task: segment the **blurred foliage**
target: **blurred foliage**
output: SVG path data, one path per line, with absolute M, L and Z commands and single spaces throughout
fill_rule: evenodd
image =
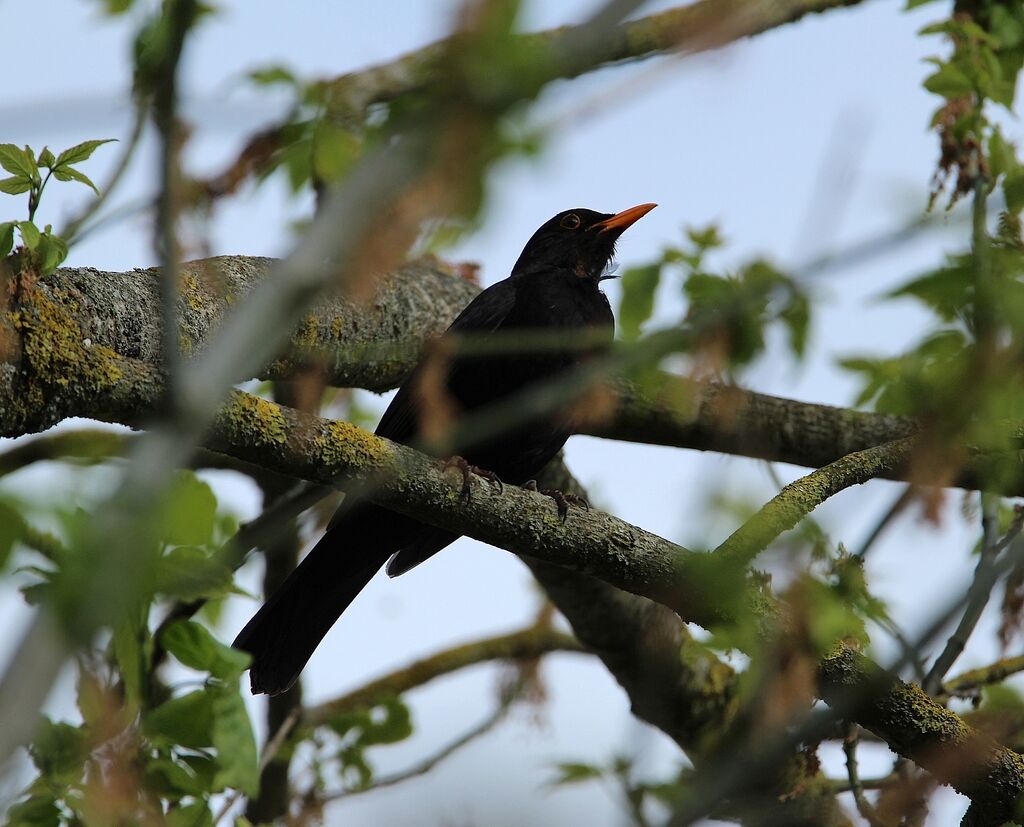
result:
M 622 275 L 622 292 L 617 315 L 621 337 L 627 342 L 639 341 L 655 309 L 657 293 L 668 275 L 675 275 L 680 281 L 688 312 L 678 327 L 687 336 L 695 372 L 730 375 L 748 365 L 765 352 L 767 331 L 776 324 L 786 331 L 790 353 L 797 358 L 804 356 L 811 316 L 810 299 L 801 285 L 764 259 L 754 259 L 733 271 L 719 272 L 708 263 L 709 254 L 724 247 L 725 243 L 716 225 L 686 229 L 684 245 L 666 247 L 657 259 L 647 264 L 628 268 Z

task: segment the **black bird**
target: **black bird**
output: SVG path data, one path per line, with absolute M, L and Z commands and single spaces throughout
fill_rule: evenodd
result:
M 535 348 L 532 352 L 455 355 L 445 367 L 444 390 L 462 413 L 494 404 L 525 387 L 563 372 L 610 344 L 615 328 L 609 302 L 598 286 L 607 273 L 619 235 L 656 205 L 642 204 L 614 215 L 579 208 L 562 212 L 543 224 L 529 240 L 508 277 L 481 292 L 450 325 L 449 333 L 479 337 L 497 333 L 588 330 L 594 341 L 585 348 Z M 386 561 L 389 576 L 400 575 L 454 541 L 458 536 L 364 501 L 348 510 L 343 504 L 325 534 L 286 581 L 241 631 L 232 645 L 253 655 L 250 678 L 253 693 L 277 694 L 289 689 L 330 627 Z M 506 483 L 522 485 L 532 480 L 562 447 L 568 436 L 563 418 L 549 415 L 466 450 L 463 468 L 484 469 Z M 420 434 L 422 362 L 401 387 L 378 424 L 377 434 L 399 443 L 412 443 Z

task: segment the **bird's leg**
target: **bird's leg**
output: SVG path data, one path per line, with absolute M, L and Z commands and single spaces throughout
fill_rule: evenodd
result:
M 442 461 L 442 473 L 455 466 L 460 471 L 462 478 L 462 487 L 460 493 L 460 500 L 464 503 L 469 501 L 471 496 L 471 476 L 474 474 L 484 479 L 497 488 L 499 493 L 503 493 L 503 483 L 496 473 L 470 464 L 462 456 L 452 456 Z
M 572 494 L 566 494 L 559 490 L 555 489 L 550 489 L 540 490 L 537 485 L 536 480 L 528 480 L 523 487 L 527 490 L 539 493 L 554 500 L 557 508 L 560 520 L 564 523 L 567 519 L 569 505 L 574 505 L 578 507 L 582 507 L 589 511 L 590 507 L 589 502 L 583 497 Z

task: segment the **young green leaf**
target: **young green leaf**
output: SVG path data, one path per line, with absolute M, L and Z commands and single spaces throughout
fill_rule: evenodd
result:
M 5 222 L 0 224 L 0 258 L 6 257 L 11 251 L 13 247 L 14 233 L 16 222 Z
M 54 169 L 53 175 L 60 181 L 66 181 L 73 180 L 84 184 L 89 187 L 98 195 L 100 194 L 98 189 L 94 183 L 84 174 L 72 167 L 66 166 L 62 166 Z
M 0 192 L 12 195 L 20 194 L 28 191 L 32 188 L 32 183 L 30 179 L 22 175 L 18 175 L 7 178 L 0 179 Z
M 215 677 L 225 680 L 236 680 L 248 665 L 250 659 L 249 655 L 218 641 L 201 625 L 193 621 L 178 621 L 167 628 L 161 635 L 161 644 L 183 664 L 197 670 L 206 671 Z
M 215 496 L 209 486 L 190 472 L 183 471 L 178 473 L 166 495 L 163 512 L 161 537 L 165 543 L 176 545 L 205 545 L 211 541 L 214 528 L 217 502 Z
M 17 223 L 24 245 L 30 250 L 34 251 L 38 246 L 41 236 L 39 229 L 30 221 L 19 221 Z
M 236 688 L 220 687 L 213 695 L 212 741 L 217 750 L 217 763 L 220 768 L 214 778 L 214 789 L 225 788 L 237 789 L 248 795 L 253 795 L 258 791 L 260 774 L 256 741 L 244 702 Z
M 0 167 L 15 175 L 23 176 L 33 181 L 39 181 L 38 170 L 33 153 L 27 149 L 22 149 L 13 144 L 0 144 Z
M 183 600 L 207 599 L 225 596 L 232 589 L 233 573 L 229 566 L 211 558 L 209 554 L 199 548 L 192 546 L 181 546 L 171 550 L 157 561 L 155 574 L 156 590 L 163 594 Z
M 650 316 L 654 306 L 655 295 L 660 279 L 661 267 L 656 264 L 627 269 L 622 278 L 622 291 L 619 309 L 619 326 L 623 340 L 632 341 L 639 337 L 641 328 Z
M 172 744 L 194 749 L 203 749 L 214 745 L 213 727 L 215 715 L 214 704 L 216 693 L 209 690 L 198 690 L 185 695 L 170 699 L 149 712 L 143 717 L 142 728 L 146 736 L 160 743 Z
M 95 140 L 85 141 L 61 152 L 57 158 L 54 167 L 61 167 L 82 162 L 90 157 L 96 148 L 106 143 L 114 141 L 117 139 L 105 139 Z
M 44 147 L 42 151 L 39 153 L 37 161 L 38 166 L 48 168 L 52 167 L 55 163 L 55 157 L 53 153 L 48 147 Z

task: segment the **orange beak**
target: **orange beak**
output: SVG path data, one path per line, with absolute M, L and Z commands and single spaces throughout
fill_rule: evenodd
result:
M 596 229 L 600 232 L 616 229 L 622 232 L 657 206 L 655 203 L 645 203 L 628 209 L 616 214 L 605 220 L 592 225 L 591 229 Z

